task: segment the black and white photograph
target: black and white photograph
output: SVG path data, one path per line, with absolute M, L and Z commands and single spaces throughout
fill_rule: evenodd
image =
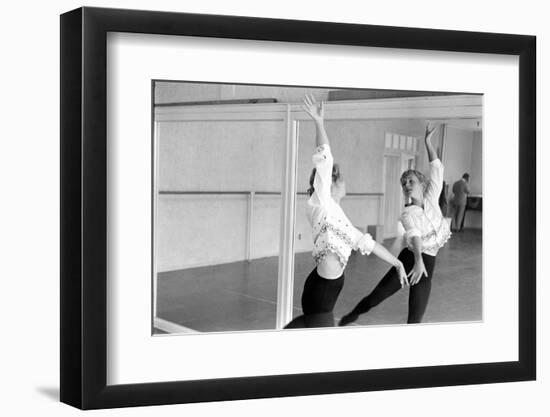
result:
M 220 83 L 177 80 L 152 80 L 152 240 L 152 334 L 157 336 L 220 332 L 277 331 L 310 328 L 405 325 L 483 322 L 483 92 L 456 92 Z
M 333 417 L 345 414 L 437 417 L 549 415 L 550 361 L 543 359 L 550 345 L 550 285 L 545 276 L 550 226 L 548 122 L 543 109 L 549 109 L 550 27 L 543 2 L 441 2 L 433 0 L 374 2 L 340 1 L 222 1 L 68 0 L 60 2 L 8 2 L 3 10 L 3 191 L 3 317 L 10 320 L 2 347 L 3 395 L 0 414 L 71 417 L 90 409 L 94 415 L 268 417 L 297 416 Z

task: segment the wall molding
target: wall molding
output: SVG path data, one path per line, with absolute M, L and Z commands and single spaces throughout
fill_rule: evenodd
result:
M 325 102 L 325 121 L 341 120 L 408 119 L 427 119 L 434 120 L 463 119 L 481 119 L 483 95 L 454 95 L 452 96 L 439 96 L 343 101 Z M 155 107 L 155 121 L 161 122 L 244 121 L 286 121 L 286 111 L 290 108 L 291 120 L 307 121 L 311 122 L 309 115 L 303 111 L 301 103 L 286 104 L 274 103 L 258 103 L 256 104 L 218 105 L 193 105 L 159 107 Z

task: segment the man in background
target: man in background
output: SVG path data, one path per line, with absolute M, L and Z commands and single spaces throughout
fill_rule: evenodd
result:
M 470 177 L 468 173 L 464 173 L 461 179 L 457 181 L 453 184 L 452 190 L 453 194 L 452 205 L 454 210 L 451 227 L 452 231 L 462 231 L 465 211 L 467 202 L 467 197 L 470 193 L 469 184 L 469 177 Z

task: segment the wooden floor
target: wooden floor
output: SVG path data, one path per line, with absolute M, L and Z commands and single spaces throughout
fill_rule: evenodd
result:
M 272 257 L 251 261 L 159 273 L 157 309 L 159 317 L 185 327 L 202 332 L 256 330 L 275 329 L 278 258 Z M 455 233 L 438 255 L 433 279 L 431 296 L 423 322 L 482 321 L 482 231 L 475 229 L 467 229 L 460 233 Z M 390 267 L 376 257 L 353 254 L 350 258 L 345 274 L 345 284 L 334 311 L 336 319 L 345 314 L 364 296 L 370 292 Z M 355 325 L 402 324 L 406 322 L 408 289 L 403 289 L 369 312 L 359 318 Z M 310 253 L 302 253 L 295 256 L 294 315 L 301 315 L 300 300 L 304 280 L 315 266 Z M 384 244 L 394 252 L 399 250 L 394 241 L 388 240 Z

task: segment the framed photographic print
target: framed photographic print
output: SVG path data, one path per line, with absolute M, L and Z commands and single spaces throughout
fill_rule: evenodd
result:
M 61 15 L 61 401 L 85 409 L 531 380 L 536 376 L 535 38 L 529 36 L 129 10 L 83 8 Z

